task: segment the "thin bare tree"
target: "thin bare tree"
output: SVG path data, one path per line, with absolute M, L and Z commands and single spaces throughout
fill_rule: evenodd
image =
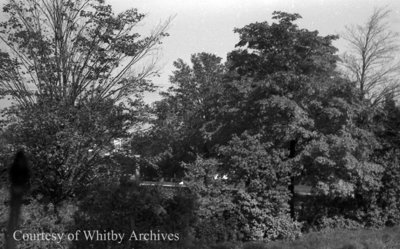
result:
M 360 91 L 360 98 L 370 100 L 372 106 L 374 106 L 382 102 L 389 94 L 397 97 L 400 92 L 399 81 L 400 69 L 399 50 L 400 52 L 399 41 L 399 34 L 391 30 L 389 20 L 391 11 L 386 8 L 376 8 L 365 24 L 359 25 L 347 26 L 345 31 L 342 37 L 347 41 L 349 50 L 342 56 L 342 60 L 346 73 L 350 79 L 356 82 Z

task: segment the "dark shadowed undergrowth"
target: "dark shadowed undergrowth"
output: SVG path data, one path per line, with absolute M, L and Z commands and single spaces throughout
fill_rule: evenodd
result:
M 334 230 L 322 232 L 310 233 L 305 235 L 299 239 L 294 241 L 279 241 L 267 243 L 265 242 L 248 242 L 243 244 L 225 243 L 210 247 L 213 249 L 400 249 L 400 227 L 393 227 L 391 228 L 387 228 L 380 230 Z

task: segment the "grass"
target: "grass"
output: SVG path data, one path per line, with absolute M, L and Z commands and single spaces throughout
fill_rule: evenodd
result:
M 365 229 L 361 230 L 337 230 L 313 233 L 306 234 L 298 240 L 292 241 L 260 242 L 249 242 L 242 244 L 226 243 L 214 246 L 213 249 L 400 249 L 400 227 L 394 227 L 392 228 L 387 228 L 380 230 L 369 230 Z

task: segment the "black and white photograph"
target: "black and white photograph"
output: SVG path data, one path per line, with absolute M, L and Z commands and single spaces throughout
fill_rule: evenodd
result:
M 0 0 L 0 248 L 15 249 L 400 249 L 400 2 L 394 0 L 68 0 Z

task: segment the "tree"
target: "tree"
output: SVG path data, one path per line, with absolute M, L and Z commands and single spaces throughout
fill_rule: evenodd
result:
M 400 214 L 399 210 L 400 202 L 400 195 L 398 182 L 400 178 L 400 174 L 399 159 L 400 155 L 398 150 L 400 143 L 400 134 L 399 130 L 400 120 L 400 107 L 396 105 L 396 101 L 394 95 L 389 95 L 385 97 L 385 102 L 383 103 L 383 107 L 377 115 L 375 115 L 374 123 L 375 123 L 374 131 L 382 146 L 376 151 L 374 156 L 386 167 L 382 179 L 382 186 L 381 191 L 378 196 L 379 204 L 382 209 L 385 219 L 384 221 L 386 225 L 392 225 L 399 224 L 400 220 Z
M 42 200 L 50 201 L 56 204 L 70 197 L 74 197 L 79 193 L 83 194 L 82 189 L 95 180 L 103 175 L 112 174 L 116 169 L 111 167 L 111 163 L 104 166 L 106 158 L 104 154 L 113 150 L 112 144 L 113 138 L 128 137 L 128 129 L 140 121 L 132 111 L 113 104 L 112 100 L 100 102 L 83 104 L 78 106 L 37 104 L 27 110 L 18 111 L 18 122 L 11 123 L 6 129 L 5 135 L 8 143 L 14 148 L 24 148 L 27 152 L 32 165 L 32 191 L 33 195 L 40 194 L 46 196 Z
M 163 99 L 155 103 L 153 107 L 154 119 L 150 121 L 152 126 L 147 133 L 143 134 L 142 139 L 134 138 L 135 147 L 151 164 L 159 170 L 158 174 L 164 177 L 171 177 L 175 176 L 180 177 L 184 177 L 184 170 L 180 165 L 181 162 L 190 162 L 196 159 L 197 155 L 203 155 L 208 157 L 213 152 L 212 148 L 212 143 L 208 140 L 207 133 L 203 126 L 209 121 L 213 119 L 213 115 L 218 111 L 219 106 L 218 101 L 220 101 L 222 93 L 222 79 L 225 68 L 221 62 L 221 58 L 209 53 L 198 53 L 191 56 L 191 66 L 180 59 L 174 62 L 176 69 L 170 77 L 170 81 L 172 85 L 167 92 L 162 93 Z
M 310 114 L 310 105 L 315 98 L 325 90 L 330 83 L 329 79 L 337 77 L 333 70 L 337 62 L 336 48 L 331 45 L 336 36 L 319 36 L 317 31 L 311 31 L 300 28 L 294 23 L 301 15 L 281 12 L 273 12 L 273 18 L 278 22 L 270 24 L 266 22 L 260 23 L 253 23 L 234 31 L 239 33 L 240 39 L 236 50 L 229 54 L 227 63 L 231 74 L 238 75 L 240 80 L 236 84 L 248 91 L 243 100 L 235 104 L 237 110 L 230 108 L 236 112 L 237 119 L 243 122 L 235 132 L 243 132 L 247 130 L 253 134 L 262 134 L 262 141 L 272 143 L 286 159 L 287 163 L 292 164 L 289 188 L 294 198 L 294 186 L 299 179 L 300 168 L 296 167 L 295 159 L 300 153 L 308 142 L 314 138 L 316 134 L 313 120 Z M 294 199 L 291 199 L 291 216 L 295 219 L 294 208 Z
M 318 32 L 299 28 L 294 22 L 300 15 L 280 12 L 274 12 L 275 23 L 253 23 L 235 31 L 240 34 L 239 48 L 229 54 L 227 63 L 229 74 L 232 80 L 229 84 L 229 100 L 223 102 L 223 106 L 213 127 L 218 127 L 213 135 L 218 136 L 227 133 L 240 135 L 245 133 L 259 136 L 260 144 L 271 144 L 275 151 L 280 157 L 282 167 L 287 169 L 287 174 L 280 174 L 281 178 L 290 177 L 287 186 L 291 194 L 289 202 L 291 217 L 296 220 L 296 195 L 294 188 L 297 183 L 309 184 L 319 193 L 319 183 L 326 187 L 322 194 L 329 199 L 344 198 L 350 193 L 354 195 L 353 201 L 362 203 L 351 208 L 359 210 L 376 201 L 362 197 L 378 191 L 380 187 L 379 179 L 382 175 L 382 166 L 372 161 L 372 153 L 379 146 L 368 126 L 360 121 L 366 111 L 353 84 L 336 73 L 337 50 L 332 44 L 335 36 L 319 36 Z M 314 149 L 322 153 L 317 155 L 312 152 Z M 331 191 L 338 195 L 330 195 Z
M 350 79 L 356 82 L 360 92 L 360 99 L 368 99 L 373 106 L 383 102 L 385 97 L 391 94 L 398 96 L 399 92 L 399 84 L 398 84 L 400 68 L 400 62 L 397 57 L 400 48 L 398 39 L 399 35 L 391 30 L 388 20 L 391 12 L 384 8 L 376 8 L 365 24 L 361 25 L 347 27 L 343 37 L 348 43 L 349 51 L 342 56 L 343 64 Z
M 244 217 L 244 221 L 238 229 L 244 233 L 245 240 L 256 240 L 294 239 L 299 233 L 299 224 L 290 219 L 289 208 L 290 193 L 286 187 L 291 179 L 288 177 L 289 165 L 282 162 L 282 155 L 280 150 L 275 150 L 272 143 L 263 143 L 259 134 L 253 136 L 243 133 L 240 138 L 235 135 L 226 146 L 221 146 L 219 149 L 221 155 L 220 160 L 222 162 L 220 174 L 226 176 L 226 180 L 227 184 L 237 191 L 237 194 L 233 195 L 233 202 L 240 217 Z M 284 223 L 292 225 L 285 226 Z
M 25 107 L 37 102 L 49 99 L 68 103 L 74 105 L 80 101 L 92 98 L 103 99 L 109 97 L 117 101 L 147 87 L 146 77 L 153 73 L 153 64 L 139 72 L 134 72 L 132 67 L 151 52 L 164 36 L 167 23 L 159 27 L 148 37 L 140 38 L 140 34 L 135 32 L 135 27 L 145 16 L 132 8 L 115 16 L 110 5 L 105 5 L 103 0 L 68 1 L 64 0 L 48 1 L 30 1 L 26 2 L 11 0 L 4 8 L 5 13 L 9 16 L 8 20 L 1 23 L 1 40 L 8 50 L 1 53 L 1 85 L 6 94 L 10 94 L 16 101 Z
M 226 224 L 225 230 L 236 231 L 241 235 L 240 239 L 263 239 L 267 240 L 295 236 L 299 229 L 293 221 L 296 217 L 294 186 L 304 180 L 303 174 L 305 165 L 301 164 L 301 158 L 312 141 L 326 134 L 338 134 L 342 126 L 350 124 L 354 117 L 347 114 L 352 106 L 354 90 L 349 82 L 342 79 L 334 71 L 338 57 L 335 54 L 336 48 L 331 45 L 336 36 L 321 37 L 317 32 L 298 28 L 294 22 L 300 15 L 274 11 L 273 16 L 277 23 L 253 23 L 236 30 L 240 37 L 238 48 L 228 55 L 227 72 L 223 77 L 222 94 L 218 95 L 218 111 L 214 113 L 212 119 L 203 124 L 203 128 L 214 146 L 214 152 L 205 158 L 187 165 L 189 175 L 204 189 L 200 199 L 206 199 L 209 206 L 213 207 L 208 218 L 217 229 L 225 223 L 211 221 L 220 217 L 241 217 Z M 219 179 L 222 186 L 213 183 L 213 175 L 226 176 L 227 180 Z M 227 202 L 220 203 L 212 198 L 219 191 Z M 319 120 L 322 111 L 326 111 L 325 120 Z M 208 187 L 206 182 L 212 180 Z M 226 188 L 230 189 L 227 194 Z
M 200 207 L 198 214 L 200 222 L 195 227 L 199 238 L 212 241 L 259 240 L 290 239 L 300 234 L 300 224 L 293 222 L 288 214 L 289 191 L 284 187 L 290 178 L 279 176 L 287 175 L 287 168 L 281 162 L 279 151 L 274 150 L 270 144 L 261 143 L 259 135 L 252 136 L 247 134 L 243 134 L 239 137 L 235 135 L 228 143 L 218 148 L 219 157 L 206 159 L 198 157 L 194 163 L 184 164 L 187 170 L 188 184 L 199 197 Z
M 331 35 L 323 37 L 318 35 L 318 31 L 310 31 L 305 29 L 301 29 L 293 22 L 302 17 L 298 14 L 291 14 L 278 11 L 274 11 L 272 19 L 279 21 L 271 24 L 267 22 L 258 22 L 247 25 L 242 28 L 236 28 L 234 32 L 239 34 L 239 41 L 236 45 L 237 49 L 229 53 L 227 65 L 230 71 L 234 71 L 241 76 L 250 77 L 256 80 L 263 79 L 267 76 L 280 72 L 285 72 L 308 75 L 314 75 L 327 73 L 331 74 L 336 62 L 338 58 L 335 54 L 337 50 L 331 43 L 338 37 Z
M 4 6 L 4 12 L 8 15 L 8 19 L 1 23 L 0 39 L 7 49 L 1 52 L 0 65 L 0 84 L 3 95 L 11 96 L 16 104 L 3 112 L 7 117 L 6 135 L 8 143 L 12 144 L 14 148 L 24 147 L 31 159 L 34 176 L 33 193 L 43 193 L 49 201 L 57 203 L 80 192 L 79 190 L 101 174 L 107 174 L 114 169 L 101 167 L 104 153 L 112 150 L 112 139 L 127 137 L 129 129 L 140 127 L 145 114 L 145 106 L 142 100 L 142 93 L 152 89 L 152 83 L 147 80 L 148 76 L 155 73 L 154 61 L 146 66 L 145 56 L 151 56 L 164 36 L 168 22 L 158 27 L 148 37 L 142 37 L 134 29 L 145 16 L 133 8 L 115 16 L 110 5 L 105 5 L 103 0 L 88 0 L 70 1 L 64 0 L 46 1 L 11 1 Z M 144 67 L 137 72 L 139 66 Z

